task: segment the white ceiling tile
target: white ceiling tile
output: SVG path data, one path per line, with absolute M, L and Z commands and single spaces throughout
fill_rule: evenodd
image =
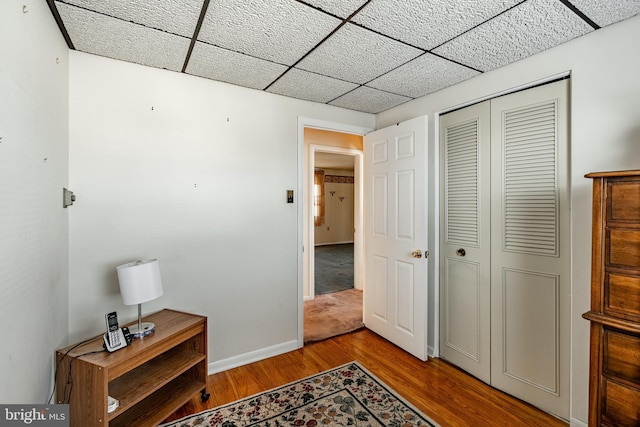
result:
M 346 18 L 349 16 L 364 4 L 367 0 L 306 0 L 306 2 L 319 8 L 329 13 L 331 13 L 342 18 Z
M 592 20 L 601 26 L 606 26 L 611 24 L 634 16 L 640 13 L 640 0 L 618 0 L 614 1 L 592 0 L 569 0 L 573 5 Z
M 270 87 L 266 91 L 286 96 L 318 102 L 326 103 L 358 87 L 359 85 L 293 68 Z
M 202 0 L 146 0 L 142 1 L 120 0 L 64 0 L 67 3 L 75 5 L 113 17 L 187 37 L 192 37 L 197 24 L 202 6 Z
M 416 0 L 372 0 L 359 14 L 354 17 L 353 21 L 366 27 L 417 47 L 430 50 L 464 32 L 521 2 L 522 0 L 451 1 L 445 0 L 434 1 Z
M 394 94 L 363 86 L 358 88 L 329 103 L 331 105 L 375 114 L 411 100 L 410 98 Z
M 452 85 L 475 76 L 481 73 L 431 54 L 427 53 L 422 56 L 378 78 L 367 84 L 368 86 L 414 98 L 422 96 Z
M 182 69 L 203 6 L 208 5 L 198 40 L 194 47 L 186 73 L 297 98 L 332 104 L 356 110 L 377 113 L 413 98 L 425 95 L 470 78 L 477 74 L 517 61 L 585 34 L 593 30 L 580 16 L 586 16 L 602 27 L 640 14 L 640 0 L 255 0 L 53 0 L 72 43 L 80 51 L 140 64 L 177 71 Z M 342 21 L 357 12 L 349 23 Z
M 301 61 L 297 66 L 299 68 L 347 81 L 363 84 L 420 55 L 422 51 L 398 42 L 370 31 L 351 24 L 346 24 L 329 39 Z
M 340 24 L 340 20 L 293 0 L 244 0 L 240 1 L 228 0 L 211 1 L 199 35 L 199 40 L 225 48 L 283 64 L 292 65 L 323 39 Z
M 158 68 L 162 68 L 175 71 L 181 71 L 191 41 L 187 38 L 152 29 L 76 7 L 56 2 L 57 9 L 76 49 L 84 52 Z
M 497 17 L 459 36 L 434 50 L 437 54 L 483 71 L 487 71 L 503 66 L 563 43 L 592 31 L 592 27 L 557 0 L 529 0 Z
M 262 90 L 288 69 L 285 66 L 253 57 L 202 43 L 197 41 L 185 72 L 198 76 L 251 88 Z

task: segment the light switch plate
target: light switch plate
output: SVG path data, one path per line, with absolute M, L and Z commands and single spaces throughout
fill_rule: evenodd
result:
M 76 200 L 76 196 L 73 193 L 73 192 L 65 188 L 63 188 L 63 207 L 66 208 L 69 206 L 73 205 L 74 201 Z

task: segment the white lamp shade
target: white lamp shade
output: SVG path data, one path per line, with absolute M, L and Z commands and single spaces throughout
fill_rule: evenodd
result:
M 135 305 L 150 301 L 162 295 L 163 291 L 159 267 L 158 259 L 150 259 L 148 260 L 140 260 L 121 265 L 116 267 L 119 283 L 121 296 L 125 305 Z

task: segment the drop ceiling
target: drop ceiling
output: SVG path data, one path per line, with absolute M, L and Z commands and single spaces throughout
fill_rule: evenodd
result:
M 70 49 L 224 82 L 281 95 L 371 113 L 377 113 L 545 50 L 640 13 L 640 0 L 252 0 L 46 0 Z

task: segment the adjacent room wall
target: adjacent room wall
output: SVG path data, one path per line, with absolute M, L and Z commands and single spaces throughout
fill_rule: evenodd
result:
M 209 323 L 209 361 L 214 370 L 295 347 L 298 336 L 298 204 L 301 200 L 302 168 L 298 144 L 298 116 L 373 128 L 375 116 L 289 98 L 181 74 L 98 57 L 74 51 L 70 53 L 70 184 L 79 199 L 70 213 L 70 332 L 78 340 L 104 329 L 103 313 L 116 309 L 123 322 L 134 319 L 138 309 L 121 304 L 115 266 L 141 258 L 159 258 L 165 295 L 142 306 L 145 313 L 167 307 L 207 315 Z M 286 190 L 295 190 L 294 204 L 287 204 Z
M 343 176 L 352 178 L 351 180 L 342 182 L 338 179 L 331 179 L 331 182 L 325 182 L 325 224 L 315 227 L 315 234 L 314 245 L 321 245 L 347 243 L 353 243 L 354 239 L 354 196 L 353 171 L 338 170 L 330 169 L 324 169 L 326 176 L 339 177 Z
M 640 81 L 637 74 L 640 69 L 640 55 L 637 50 L 629 50 L 631 41 L 640 39 L 640 16 L 602 29 L 583 37 L 534 56 L 379 114 L 376 127 L 380 128 L 424 114 L 429 115 L 430 161 L 429 165 L 430 199 L 430 236 L 435 236 L 438 228 L 437 187 L 437 133 L 436 113 L 567 71 L 571 71 L 571 208 L 572 228 L 572 400 L 572 422 L 586 422 L 588 407 L 588 357 L 589 323 L 580 316 L 589 309 L 591 238 L 591 181 L 584 178 L 585 173 L 594 171 L 632 169 L 640 169 Z M 436 301 L 433 297 L 437 284 L 434 267 L 430 273 L 430 301 Z M 434 325 L 435 309 L 430 310 L 430 325 Z M 437 250 L 437 241 L 432 239 L 430 249 Z M 430 335 L 430 344 L 434 344 L 433 329 Z
M 0 0 L 0 322 L 4 326 L 0 331 L 0 379 L 0 402 L 4 404 L 17 403 L 45 403 L 51 392 L 54 351 L 66 344 L 68 328 L 68 210 L 62 207 L 62 189 L 67 186 L 68 156 L 68 49 L 45 2 L 29 0 L 22 1 Z

